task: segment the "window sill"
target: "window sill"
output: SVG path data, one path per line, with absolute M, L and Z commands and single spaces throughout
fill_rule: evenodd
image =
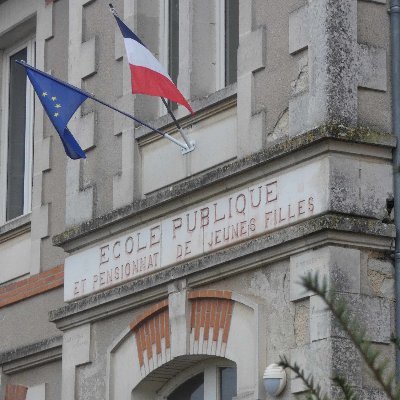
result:
M 225 109 L 230 108 L 236 105 L 237 84 L 235 83 L 220 90 L 202 98 L 193 100 L 190 102 L 195 115 L 190 115 L 185 108 L 181 107 L 176 111 L 174 113 L 183 128 L 197 122 Z M 166 133 L 177 130 L 168 113 L 156 119 L 151 121 L 145 121 L 150 125 L 157 129 L 163 130 Z M 135 139 L 140 140 L 144 139 L 153 134 L 152 130 L 144 126 L 138 126 L 135 131 Z
M 21 235 L 30 231 L 31 229 L 31 214 L 29 213 L 14 219 L 1 226 L 0 227 L 0 243 L 4 242 L 13 238 Z

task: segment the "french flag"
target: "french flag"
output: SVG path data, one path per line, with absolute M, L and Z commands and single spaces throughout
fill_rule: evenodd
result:
M 167 98 L 172 101 L 180 104 L 187 108 L 192 113 L 192 109 L 161 64 L 159 62 L 146 47 L 140 39 L 126 26 L 118 16 L 110 3 L 111 10 L 117 22 L 123 36 L 128 60 L 130 66 L 131 74 L 132 94 L 143 94 Z

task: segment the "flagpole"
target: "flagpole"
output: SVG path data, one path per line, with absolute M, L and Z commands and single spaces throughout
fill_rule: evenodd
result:
M 31 66 L 22 60 L 15 60 L 15 62 L 40 74 L 61 84 L 82 94 L 87 97 L 127 117 L 159 134 L 174 143 L 178 145 L 185 151 L 187 150 L 187 145 L 174 138 L 168 134 L 163 132 L 158 129 L 153 127 L 130 114 L 118 109 L 102 100 L 97 98 L 92 94 L 72 85 Z
M 168 134 L 161 131 L 153 127 L 131 115 L 121 110 L 120 110 L 113 106 L 97 98 L 93 95 L 88 95 L 88 97 L 119 113 L 133 120 L 154 131 L 160 134 L 167 139 L 176 144 L 180 146 L 183 150 L 187 150 L 187 146 L 186 144 L 181 142 Z
M 195 146 L 194 145 L 194 141 L 190 142 L 187 137 L 183 131 L 183 130 L 172 111 L 168 103 L 163 96 L 162 98 L 161 96 L 162 101 L 166 108 L 169 114 L 172 118 L 178 130 L 181 134 L 187 146 L 187 151 L 189 152 L 193 150 L 194 150 Z

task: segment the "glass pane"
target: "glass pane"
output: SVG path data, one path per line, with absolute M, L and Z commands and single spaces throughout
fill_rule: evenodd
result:
M 239 0 L 225 0 L 225 69 L 226 67 L 225 75 L 226 85 L 232 84 L 237 81 L 237 51 L 239 43 Z
M 176 85 L 179 71 L 179 0 L 169 0 L 169 47 L 169 56 L 168 71 L 174 83 L 175 83 Z
M 169 53 L 168 56 L 168 72 L 172 79 L 175 84 L 177 84 L 177 82 L 179 71 L 179 0 L 169 0 L 169 28 L 168 49 Z M 177 104 L 169 101 L 169 106 L 173 109 L 177 109 Z
M 7 192 L 6 219 L 9 220 L 14 218 L 23 214 L 24 208 L 24 181 L 25 159 L 25 139 L 26 117 L 26 85 L 27 81 L 25 72 L 23 67 L 15 63 L 15 60 L 22 60 L 27 61 L 27 50 L 26 48 L 10 57 L 9 107 L 8 124 L 8 145 L 7 168 Z
M 184 383 L 179 387 L 169 396 L 168 395 L 168 400 L 204 400 L 204 374 L 202 373 L 195 376 Z
M 228 368 L 220 368 L 220 386 L 221 400 L 232 400 L 237 394 L 237 373 L 236 368 L 226 367 Z

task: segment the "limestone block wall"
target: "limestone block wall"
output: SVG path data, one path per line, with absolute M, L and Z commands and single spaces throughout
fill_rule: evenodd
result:
M 363 32 L 367 24 L 374 29 L 389 24 L 388 17 L 382 19 L 382 13 L 386 12 L 385 1 L 369 2 L 374 3 L 374 12 L 367 18 L 365 9 L 372 11 L 371 6 L 367 6 L 364 1 L 343 0 L 334 2 L 322 0 L 310 2 L 291 13 L 289 21 L 289 53 L 298 60 L 298 77 L 293 81 L 289 109 L 289 134 L 294 135 L 304 132 L 324 123 L 340 123 L 351 126 L 359 124 L 387 130 L 389 126 L 387 120 L 383 121 L 381 114 L 379 122 L 365 116 L 369 113 L 375 115 L 375 110 L 369 97 L 382 99 L 382 95 L 377 97 L 372 91 L 387 92 L 387 55 L 388 43 L 383 43 L 382 35 L 380 40 L 370 40 Z M 385 95 L 385 100 L 380 106 L 380 112 L 386 113 L 388 119 L 389 106 Z M 359 118 L 359 109 L 363 110 Z M 359 19 L 359 14 L 364 17 Z
M 179 88 L 193 103 L 198 112 L 195 118 L 181 120 L 189 135 L 198 142 L 197 149 L 193 154 L 182 156 L 175 145 L 150 134 L 149 130 L 134 127 L 132 121 L 115 113 L 110 117 L 109 111 L 92 104 L 84 106 L 72 126 L 88 151 L 88 162 L 67 162 L 67 226 L 79 224 L 105 212 L 126 205 L 155 191 L 218 164 L 248 155 L 287 135 L 298 135 L 327 122 L 366 126 L 385 130 L 389 129 L 387 41 L 387 29 L 379 32 L 378 26 L 388 25 L 384 1 L 361 1 L 344 0 L 339 3 L 326 0 L 304 2 L 293 0 L 276 5 L 254 0 L 240 0 L 238 70 L 238 84 L 222 93 L 213 93 L 216 89 L 214 46 L 205 50 L 200 33 L 206 23 L 211 27 L 206 33 L 214 44 L 216 37 L 214 8 L 205 13 L 205 5 L 183 0 L 180 5 L 181 28 Z M 70 4 L 70 11 L 74 18 L 70 21 L 69 68 L 70 81 L 114 100 L 116 105 L 145 119 L 155 119 L 154 123 L 178 138 L 167 117 L 155 98 L 140 96 L 134 100 L 130 92 L 130 73 L 125 58 L 121 35 L 104 3 L 84 2 Z M 136 30 L 157 57 L 165 57 L 165 43 L 151 32 L 150 25 L 160 33 L 163 28 L 163 4 L 121 1 L 114 3 L 122 17 Z M 96 26 L 99 20 L 113 32 L 109 36 Z M 237 107 L 225 100 L 237 92 Z M 177 116 L 184 118 L 188 113 L 179 106 Z M 215 108 L 214 96 L 217 102 L 224 101 L 224 107 Z M 374 110 L 378 116 L 375 122 L 372 117 Z M 204 68 L 200 66 L 199 57 L 204 61 Z M 373 35 L 366 26 L 373 26 Z M 204 73 L 211 78 L 205 82 Z M 79 55 L 80 63 L 74 62 Z M 108 85 L 108 72 L 111 78 Z
M 96 40 L 94 36 L 84 41 L 83 34 L 83 21 L 84 7 L 91 2 L 87 0 L 74 0 L 69 3 L 69 26 L 68 65 L 68 82 L 78 87 L 82 87 L 82 80 L 97 72 L 96 59 Z M 94 209 L 94 189 L 92 181 L 84 181 L 84 171 L 85 165 L 84 161 L 68 160 L 66 170 L 66 212 L 65 216 L 66 226 L 78 224 L 93 217 Z M 79 142 L 83 150 L 88 154 L 95 145 L 95 115 L 93 111 L 84 116 L 80 116 L 77 112 L 69 124 L 71 132 L 75 132 L 77 141 Z
M 375 343 L 389 361 L 394 359 L 394 350 L 390 343 L 391 330 L 393 325 L 393 267 L 391 262 L 382 254 L 357 249 L 330 246 L 319 249 L 303 252 L 290 258 L 290 298 L 295 306 L 295 323 L 296 347 L 290 351 L 290 361 L 299 363 L 308 373 L 312 373 L 322 385 L 325 391 L 334 395 L 336 389 L 329 378 L 335 375 L 345 376 L 362 397 L 369 397 L 381 395 L 380 391 L 366 371 L 360 356 L 351 342 L 338 325 L 320 298 L 307 292 L 297 283 L 304 274 L 318 272 L 321 280 L 326 276 L 330 287 L 334 287 L 339 296 L 345 300 L 351 312 L 366 330 L 367 338 Z M 299 379 L 292 379 L 291 393 L 301 393 L 305 388 Z
M 155 396 L 155 392 L 179 371 L 194 365 L 203 359 L 216 359 L 216 357 L 225 357 L 236 362 L 240 371 L 238 375 L 238 393 L 247 398 L 261 398 L 259 378 L 262 374 L 261 368 L 265 363 L 264 352 L 260 350 L 264 345 L 262 331 L 266 328 L 260 317 L 264 312 L 257 304 L 242 296 L 229 291 L 211 290 L 186 291 L 183 286 L 170 285 L 170 293 L 167 299 L 128 311 L 115 313 L 107 319 L 68 328 L 65 332 L 63 342 L 63 352 L 68 351 L 63 358 L 63 399 L 76 398 L 83 396 L 87 399 L 104 398 L 111 399 L 130 398 L 133 388 L 135 399 Z M 190 338 L 197 337 L 193 329 L 198 332 L 203 345 L 198 347 Z M 247 351 L 241 351 L 244 336 L 248 338 L 246 345 Z M 218 332 L 217 340 L 206 340 L 214 338 L 214 332 Z M 125 324 L 130 318 L 132 323 Z
M 27 369 L 19 371 L 10 376 L 7 381 L 8 381 L 7 387 L 24 387 L 24 390 L 22 388 L 15 392 L 11 392 L 11 394 L 18 394 L 22 397 L 7 397 L 7 394 L 4 400 L 36 400 L 61 399 L 61 362 L 48 360 L 50 361 L 45 364 L 28 367 Z M 25 391 L 25 397 L 22 396 Z M 19 384 L 24 381 L 23 385 Z
M 140 166 L 138 150 L 137 145 L 134 139 L 134 122 L 115 112 L 114 117 L 114 135 L 119 138 L 121 145 L 121 168 L 113 179 L 113 198 L 112 207 L 117 208 L 132 202 L 135 196 L 138 196 L 140 192 L 138 181 Z M 115 26 L 115 59 L 118 63 L 117 69 L 118 73 L 122 73 L 122 91 L 117 94 L 117 107 L 126 108 L 134 111 L 134 98 L 131 92 L 131 73 L 126 58 L 122 35 L 118 26 Z M 136 1 L 124 0 L 123 7 L 124 12 L 123 17 L 126 22 L 136 28 L 137 8 Z
M 49 237 L 49 210 L 52 200 L 47 198 L 45 192 L 45 183 L 46 177 L 51 170 L 50 156 L 51 140 L 44 128 L 44 120 L 45 116 L 42 107 L 37 106 L 35 110 L 34 120 L 35 119 L 33 143 L 34 152 L 32 182 L 32 201 L 30 222 L 32 227 L 28 245 L 22 250 L 29 253 L 29 268 L 25 271 L 35 275 L 40 272 L 42 267 L 41 263 L 43 258 L 42 249 L 43 241 Z M 45 57 L 48 44 L 53 39 L 53 2 L 37 2 L 29 1 L 22 8 L 19 2 L 8 2 L 1 5 L 0 34 L 1 48 L 6 49 L 34 35 L 36 43 L 36 66 L 40 69 L 45 70 L 47 61 Z M 1 65 L 3 59 L 1 50 L 0 57 Z
M 265 67 L 269 52 L 267 46 L 265 24 L 260 24 L 255 26 L 254 20 L 258 10 L 256 7 L 256 1 L 252 0 L 240 1 L 239 16 L 239 38 L 238 61 L 238 76 L 237 85 L 238 107 L 237 111 L 238 125 L 238 157 L 242 157 L 263 148 L 263 133 L 265 129 L 265 111 L 260 106 L 256 107 L 255 80 L 254 74 Z

